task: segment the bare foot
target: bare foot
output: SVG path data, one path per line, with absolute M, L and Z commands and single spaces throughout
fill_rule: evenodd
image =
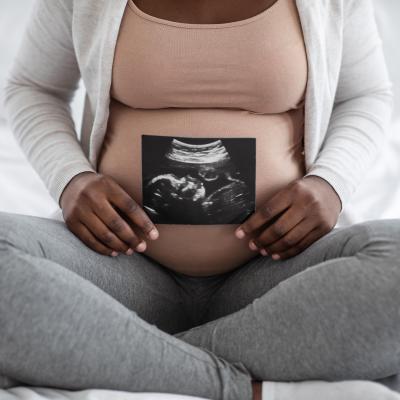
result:
M 252 381 L 253 395 L 253 400 L 261 400 L 261 392 L 262 386 L 261 382 L 257 381 Z

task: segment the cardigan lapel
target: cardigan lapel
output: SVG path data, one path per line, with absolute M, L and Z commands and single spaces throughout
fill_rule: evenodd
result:
M 321 64 L 322 46 L 318 18 L 319 12 L 315 11 L 320 8 L 319 0 L 315 1 L 305 0 L 296 0 L 296 3 L 302 28 L 307 55 L 308 67 L 308 75 L 305 99 L 305 113 L 304 134 L 305 162 L 306 170 L 308 170 L 316 155 L 317 151 L 316 144 L 316 139 L 312 140 L 311 135 L 319 131 L 320 124 L 317 100 L 321 99 L 320 92 L 323 81 L 320 70 Z M 311 144 L 315 144 L 312 149 Z
M 93 166 L 97 169 L 97 158 L 106 132 L 109 113 L 110 93 L 112 78 L 112 71 L 115 49 L 121 23 L 124 12 L 127 4 L 127 0 L 115 0 L 111 1 L 104 1 L 104 12 L 101 23 L 105 24 L 106 28 L 101 30 L 103 32 L 101 48 L 101 53 L 96 56 L 100 59 L 98 75 L 101 79 L 98 79 L 98 92 L 97 103 L 95 107 L 96 113 L 92 129 L 92 134 L 90 135 L 89 158 Z M 104 116 L 102 119 L 99 118 L 100 114 Z M 94 131 L 98 134 L 93 135 Z

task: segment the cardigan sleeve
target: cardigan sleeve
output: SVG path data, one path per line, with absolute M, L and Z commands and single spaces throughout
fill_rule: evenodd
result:
M 80 73 L 75 55 L 72 38 L 72 1 L 56 0 L 36 0 L 18 52 L 8 76 L 4 91 L 4 103 L 9 124 L 17 141 L 28 160 L 45 184 L 50 194 L 58 204 L 61 193 L 73 176 L 85 171 L 95 171 L 85 155 L 78 139 L 71 113 L 70 104 L 79 85 Z
M 336 191 L 341 201 L 342 210 L 372 166 L 387 138 L 388 126 L 393 106 L 392 85 L 389 78 L 383 52 L 381 39 L 379 35 L 371 0 L 346 0 L 343 30 L 343 50 L 340 73 L 333 109 L 325 138 L 315 161 L 310 167 L 305 176 L 316 175 L 326 180 Z

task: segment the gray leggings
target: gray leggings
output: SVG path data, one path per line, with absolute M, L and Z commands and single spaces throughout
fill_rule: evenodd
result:
M 102 256 L 87 247 L 60 221 L 0 212 L 0 374 L 10 382 L 68 389 L 103 388 L 136 392 L 159 392 L 183 394 L 222 400 L 251 400 L 251 379 L 280 381 L 361 379 L 376 380 L 398 373 L 400 366 L 400 219 L 374 220 L 334 229 L 294 258 L 278 261 L 259 255 L 232 272 L 210 277 L 190 277 L 173 272 L 140 253 L 115 257 Z

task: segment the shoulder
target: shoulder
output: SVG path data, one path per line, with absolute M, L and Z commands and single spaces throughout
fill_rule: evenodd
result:
M 93 12 L 110 7 L 111 6 L 111 2 L 104 0 L 37 0 L 36 4 L 40 4 L 44 7 L 55 9 L 69 13 L 77 12 L 82 11 L 89 12 L 92 10 Z M 123 1 L 125 0 L 118 0 Z
M 72 20 L 80 25 L 87 25 L 89 20 L 92 21 L 100 21 L 105 17 L 113 15 L 113 8 L 116 8 L 127 0 L 113 0 L 112 2 L 108 0 L 36 0 L 36 5 L 40 13 L 45 13 L 52 16 L 52 21 L 64 21 L 70 25 Z
M 353 12 L 362 9 L 369 9 L 373 8 L 373 0 L 311 0 L 297 0 L 297 2 L 305 5 L 309 7 L 311 12 L 317 12 L 318 10 L 335 15 L 345 17 Z
M 73 0 L 35 0 L 34 7 L 40 14 L 48 12 L 52 16 L 54 12 L 54 17 L 58 16 L 69 15 L 72 13 L 73 8 L 75 1 Z
M 349 18 L 356 13 L 362 14 L 363 13 L 369 13 L 373 12 L 374 8 L 372 0 L 346 0 L 344 3 L 344 14 L 346 18 Z
M 356 18 L 365 18 L 367 24 L 370 22 L 371 18 L 374 14 L 374 9 L 373 0 L 297 0 L 297 3 L 308 9 L 309 14 L 318 14 L 319 19 L 323 20 L 329 24 L 340 25 L 344 25 L 349 20 Z

